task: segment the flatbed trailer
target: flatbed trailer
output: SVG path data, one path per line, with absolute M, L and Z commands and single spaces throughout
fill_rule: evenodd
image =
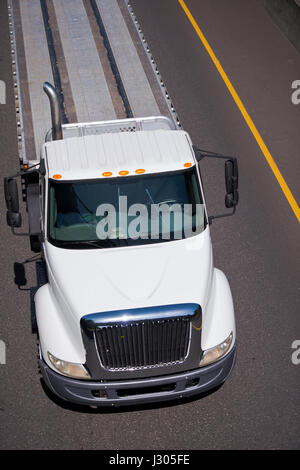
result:
M 40 149 L 51 126 L 51 115 L 46 96 L 43 92 L 42 85 L 45 81 L 53 83 L 58 93 L 63 124 L 100 121 L 162 115 L 170 118 L 179 129 L 181 126 L 171 99 L 130 5 L 124 0 L 71 0 L 32 0 L 28 1 L 8 0 L 10 20 L 11 50 L 12 54 L 18 131 L 20 161 L 22 165 L 32 165 L 38 161 Z

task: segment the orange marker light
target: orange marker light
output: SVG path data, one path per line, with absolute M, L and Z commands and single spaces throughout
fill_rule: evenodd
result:
M 112 176 L 112 172 L 104 172 L 103 171 L 102 176 L 107 177 L 108 177 Z
M 54 174 L 52 177 L 52 178 L 57 180 L 62 178 L 62 175 L 58 174 Z
M 135 170 L 136 175 L 137 174 L 140 174 L 145 173 L 146 170 L 144 169 L 139 169 Z
M 119 171 L 119 175 L 124 176 L 129 174 L 129 171 L 125 170 L 121 170 L 123 171 Z
M 192 163 L 188 162 L 186 163 L 184 163 L 184 167 L 188 168 L 192 166 Z

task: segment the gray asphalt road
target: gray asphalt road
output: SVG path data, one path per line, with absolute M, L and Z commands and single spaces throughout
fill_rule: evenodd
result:
M 93 411 L 67 405 L 45 394 L 40 384 L 35 361 L 35 337 L 31 334 L 29 292 L 18 292 L 13 284 L 12 263 L 30 256 L 27 239 L 13 237 L 5 224 L 5 210 L 1 199 L 1 305 L 0 338 L 7 343 L 7 364 L 0 366 L 1 448 L 28 449 L 167 449 L 300 448 L 299 396 L 300 366 L 293 365 L 291 359 L 293 340 L 300 339 L 299 292 L 299 223 L 241 114 L 178 2 L 174 0 L 133 0 L 133 6 L 184 127 L 190 133 L 195 144 L 208 149 L 234 154 L 239 157 L 240 175 L 240 205 L 234 217 L 213 222 L 212 229 L 215 264 L 227 274 L 234 296 L 238 333 L 238 356 L 236 366 L 229 380 L 218 390 L 201 398 L 168 405 L 116 411 Z M 189 0 L 187 4 L 244 103 L 295 197 L 299 201 L 299 127 L 300 107 L 291 103 L 291 81 L 300 78 L 300 56 L 271 20 L 259 2 L 241 2 L 234 0 L 228 2 Z M 6 81 L 8 88 L 7 105 L 0 107 L 1 118 L 0 135 L 3 174 L 14 172 L 17 168 L 14 114 L 5 0 L 0 0 L 0 78 Z M 218 162 L 206 161 L 202 168 L 208 206 L 211 216 L 223 210 L 224 191 L 223 166 Z M 28 282 L 34 282 L 31 271 Z

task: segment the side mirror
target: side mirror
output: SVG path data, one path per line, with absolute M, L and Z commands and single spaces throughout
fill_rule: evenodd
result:
M 22 222 L 22 218 L 20 213 L 18 212 L 7 211 L 7 225 L 13 228 L 17 228 L 21 227 Z
M 15 179 L 11 177 L 5 177 L 4 180 L 4 190 L 7 209 L 9 211 L 17 213 L 19 212 L 19 203 L 18 192 L 17 183 Z
M 21 214 L 19 212 L 19 201 L 17 183 L 15 179 L 11 177 L 4 177 L 4 190 L 7 209 L 7 223 L 9 227 L 17 228 L 21 226 L 22 222 Z
M 20 288 L 21 286 L 25 286 L 27 284 L 27 280 L 26 278 L 24 264 L 15 262 L 14 265 L 14 277 L 15 275 L 14 281 L 16 285 Z
M 239 199 L 238 186 L 238 166 L 236 158 L 233 157 L 225 161 L 225 183 L 226 187 L 225 206 L 228 208 L 235 207 L 238 203 Z
M 219 218 L 230 216 L 234 214 L 239 200 L 238 185 L 238 166 L 236 157 L 227 156 L 213 152 L 203 150 L 193 146 L 193 150 L 195 155 L 196 161 L 199 162 L 204 158 L 210 158 L 225 159 L 225 181 L 226 189 L 225 204 L 226 208 L 232 208 L 232 212 L 208 217 L 209 223 L 210 225 L 214 219 Z

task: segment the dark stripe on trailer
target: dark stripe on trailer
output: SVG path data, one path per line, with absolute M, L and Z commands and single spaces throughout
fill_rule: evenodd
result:
M 170 99 L 169 100 L 170 109 L 167 102 L 168 98 L 167 99 L 168 94 L 164 83 L 161 78 L 157 68 L 154 62 L 152 67 L 150 60 L 150 48 L 148 54 L 146 52 L 140 37 L 133 21 L 133 19 L 128 10 L 128 8 L 124 0 L 118 0 L 118 4 L 132 40 L 142 65 L 152 91 L 160 111 L 163 116 L 167 116 L 174 120 L 174 122 L 178 122 L 176 112 Z
M 133 117 L 133 113 L 122 81 L 115 59 L 112 51 L 108 37 L 95 0 L 90 0 L 91 6 L 93 10 L 99 27 L 100 33 L 103 38 L 104 44 L 107 51 L 108 58 L 118 87 L 119 93 L 122 98 L 126 112 L 126 117 L 129 118 Z
M 92 33 L 98 54 L 100 62 L 102 66 L 105 77 L 110 95 L 116 115 L 116 118 L 119 119 L 126 118 L 127 114 L 122 97 L 119 92 L 118 85 L 116 78 L 112 70 L 111 64 L 108 55 L 107 50 L 104 44 L 104 40 L 103 36 L 99 32 L 99 27 L 93 10 L 91 4 L 90 0 L 83 0 L 83 4 L 85 8 Z
M 54 45 L 53 37 L 51 29 L 49 22 L 49 15 L 46 0 L 40 0 L 41 7 L 45 29 L 46 36 L 49 53 L 51 64 L 55 87 L 58 95 L 62 116 L 62 123 L 64 124 L 69 122 L 65 111 L 64 101 L 64 97 L 61 84 L 60 72 L 58 67 L 56 53 Z
M 46 0 L 47 7 L 49 19 L 49 25 L 51 25 L 51 29 L 53 40 L 53 45 L 55 52 L 57 62 L 57 66 L 60 74 L 61 85 L 64 104 L 65 112 L 69 123 L 70 122 L 78 122 L 76 110 L 69 78 L 69 76 L 64 53 L 59 29 L 56 15 L 54 6 L 52 1 Z

